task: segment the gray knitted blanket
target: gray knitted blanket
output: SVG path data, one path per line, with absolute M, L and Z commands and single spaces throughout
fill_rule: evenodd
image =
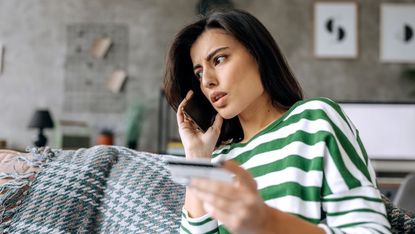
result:
M 3 231 L 13 233 L 176 233 L 180 223 L 181 209 L 183 204 L 184 188 L 173 183 L 163 161 L 163 156 L 142 152 L 133 151 L 123 147 L 113 147 L 97 146 L 92 148 L 73 151 L 65 151 L 49 152 L 43 155 L 44 164 L 8 225 Z

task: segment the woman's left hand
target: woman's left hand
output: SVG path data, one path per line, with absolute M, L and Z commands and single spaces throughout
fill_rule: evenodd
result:
M 271 218 L 269 212 L 269 208 L 260 196 L 257 190 L 257 184 L 249 172 L 240 167 L 234 161 L 226 161 L 224 167 L 228 170 L 235 174 L 235 181 L 231 184 L 213 180 L 198 178 L 192 179 L 190 188 L 203 203 L 205 211 L 214 218 L 222 222 L 227 229 L 234 233 L 259 233 L 266 225 L 267 219 Z

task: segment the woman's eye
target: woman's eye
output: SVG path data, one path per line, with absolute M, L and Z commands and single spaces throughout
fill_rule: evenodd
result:
M 214 64 L 217 65 L 223 62 L 224 62 L 225 58 L 225 56 L 219 56 L 214 59 Z
M 199 71 L 195 73 L 195 76 L 199 79 L 201 79 L 203 75 L 203 72 L 201 71 Z

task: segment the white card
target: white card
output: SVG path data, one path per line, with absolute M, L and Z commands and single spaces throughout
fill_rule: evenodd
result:
M 111 38 L 105 37 L 101 38 L 96 38 L 94 41 L 90 51 L 91 55 L 95 58 L 100 59 L 104 58 L 108 52 L 112 44 L 112 42 Z
M 123 86 L 126 80 L 127 76 L 126 72 L 123 70 L 119 69 L 112 72 L 111 77 L 110 77 L 107 84 L 109 89 L 110 90 L 114 93 L 118 93 L 121 92 Z

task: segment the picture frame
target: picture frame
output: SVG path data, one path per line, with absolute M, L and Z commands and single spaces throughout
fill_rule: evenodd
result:
M 3 70 L 3 62 L 4 58 L 3 60 L 4 52 L 4 47 L 1 41 L 0 44 L 0 75 L 2 74 Z
M 358 57 L 358 28 L 357 24 L 358 20 L 358 3 L 355 1 L 316 1 L 313 6 L 314 24 L 314 55 L 318 58 L 336 58 L 353 59 Z
M 380 15 L 381 19 L 380 26 L 380 62 L 403 63 L 415 63 L 415 4 L 411 3 L 382 3 L 380 9 Z

